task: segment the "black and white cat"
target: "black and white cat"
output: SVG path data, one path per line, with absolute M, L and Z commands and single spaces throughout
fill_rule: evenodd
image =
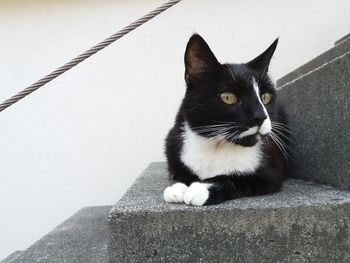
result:
M 266 51 L 248 63 L 242 64 L 220 64 L 202 37 L 195 33 L 190 39 L 185 50 L 185 78 L 187 86 L 186 93 L 176 118 L 175 125 L 170 131 L 166 139 L 166 154 L 170 176 L 176 183 L 166 188 L 164 192 L 164 198 L 166 202 L 178 203 L 183 202 L 189 205 L 206 205 L 217 204 L 227 200 L 241 197 L 267 194 L 279 191 L 286 173 L 285 149 L 287 136 L 285 132 L 284 116 L 281 107 L 276 104 L 276 92 L 273 84 L 267 74 L 270 61 L 278 42 L 277 38 Z

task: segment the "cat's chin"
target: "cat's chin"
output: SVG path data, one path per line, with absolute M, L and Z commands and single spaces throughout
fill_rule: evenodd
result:
M 243 138 L 238 139 L 235 143 L 236 144 L 246 147 L 250 147 L 254 146 L 259 142 L 261 141 L 261 135 L 259 134 L 253 134 L 255 135 L 247 136 Z

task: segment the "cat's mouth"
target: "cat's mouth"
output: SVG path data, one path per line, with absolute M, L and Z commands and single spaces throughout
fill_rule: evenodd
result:
M 261 141 L 263 136 L 257 132 L 257 133 L 243 137 L 244 138 L 239 138 L 235 143 L 243 146 L 250 147 L 248 146 L 253 146 L 259 142 L 260 141 Z
M 254 126 L 245 129 L 240 133 L 236 142 L 234 143 L 244 146 L 253 146 L 263 139 L 265 137 L 269 134 L 267 133 L 262 133 L 261 128 L 261 126 Z
M 239 134 L 238 138 L 240 139 L 251 136 L 260 137 L 267 135 L 261 132 L 261 126 L 254 126 L 252 127 L 246 128 Z

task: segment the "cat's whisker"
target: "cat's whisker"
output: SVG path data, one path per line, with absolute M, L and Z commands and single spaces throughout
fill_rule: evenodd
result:
M 272 131 L 273 131 L 280 136 L 281 136 L 290 142 L 294 144 L 295 144 L 294 140 L 293 140 L 286 135 L 280 130 L 279 130 L 274 127 L 272 127 Z
M 210 133 L 219 131 L 221 130 L 215 129 L 199 129 L 194 131 L 197 131 L 195 132 L 204 133 Z
M 229 131 L 229 129 L 220 129 L 218 130 L 205 130 L 197 131 L 200 133 L 214 136 L 215 135 L 220 135 L 224 134 L 224 133 Z
M 222 127 L 224 128 L 228 127 L 226 128 L 233 128 L 237 126 L 233 126 L 229 124 L 218 124 L 216 125 L 210 125 L 200 126 L 194 127 L 191 129 L 196 130 L 203 129 L 218 128 Z
M 276 124 L 278 124 L 282 126 L 289 127 L 290 129 L 290 126 L 284 123 L 276 121 L 270 121 Z
M 230 134 L 229 135 L 227 138 L 227 140 L 231 143 L 235 143 L 235 142 L 237 139 L 239 135 L 239 131 L 236 131 Z
M 294 144 L 295 144 L 294 140 L 291 138 L 297 138 L 294 136 L 289 135 L 291 134 L 285 134 L 285 132 L 281 130 L 279 130 L 274 127 L 272 127 L 272 131 L 276 133 L 280 136 L 281 136 L 290 142 Z
M 275 127 L 280 128 L 280 129 L 285 131 L 289 133 L 292 133 L 292 131 L 291 131 L 287 128 L 283 126 L 281 126 L 277 124 L 272 123 L 272 126 Z
M 277 125 L 273 123 L 272 124 L 272 128 L 276 129 L 274 130 L 279 130 L 281 132 L 285 132 L 289 134 L 289 136 L 291 136 L 295 137 L 295 134 L 293 132 L 282 126 Z
M 281 151 L 284 156 L 286 159 L 287 161 L 288 159 L 295 160 L 289 155 L 287 150 L 291 150 L 289 146 L 279 138 L 278 134 L 277 134 L 272 131 L 269 135 Z
M 196 127 L 192 128 L 192 130 L 196 130 L 211 129 L 215 129 L 224 128 L 228 126 L 203 126 L 201 127 Z
M 272 124 L 279 126 L 287 128 L 285 129 L 291 128 L 287 125 L 279 122 L 274 121 L 270 121 L 272 122 Z
M 213 131 L 207 134 L 209 136 L 208 140 L 213 141 L 213 140 L 217 140 L 217 139 L 225 137 L 225 134 L 229 133 L 227 132 L 229 131 L 221 130 L 215 130 L 217 131 Z
M 230 121 L 213 121 L 218 123 L 222 123 L 227 124 L 225 123 L 230 124 L 234 124 L 238 122 Z
M 278 140 L 279 140 L 284 147 L 286 149 L 290 151 L 291 151 L 291 148 L 277 135 Z
M 272 131 L 272 132 L 281 142 L 281 144 L 283 144 L 285 148 L 289 149 L 290 151 L 290 147 L 278 136 L 280 135 L 276 133 Z
M 272 124 L 278 126 L 282 127 L 290 131 L 290 129 L 292 129 L 289 125 L 279 122 L 275 121 L 271 121 Z
M 223 126 L 227 125 L 228 121 L 227 123 L 222 122 L 222 124 L 215 124 L 211 125 L 197 126 L 198 127 L 211 127 L 214 126 L 212 127 L 219 126 Z
M 272 125 L 276 127 L 278 127 L 292 133 L 292 131 L 285 126 L 281 125 L 277 123 L 273 123 L 272 121 Z
M 221 133 L 231 130 L 231 129 L 236 127 L 232 126 L 217 126 L 213 127 L 207 126 L 208 127 L 198 128 L 199 127 L 192 129 L 195 131 L 202 133 L 210 133 L 214 132 Z
M 235 135 L 234 137 L 233 135 L 229 141 L 231 143 L 235 143 L 238 137 Z
M 231 128 L 224 128 L 216 129 L 212 128 L 214 129 L 206 128 L 208 129 L 203 129 L 193 130 L 195 131 L 204 133 L 207 132 L 214 132 L 218 131 L 219 132 L 223 132 L 231 130 Z
M 274 133 L 270 133 L 269 136 L 273 141 L 279 149 L 284 157 L 285 157 L 286 160 L 288 160 L 288 157 L 287 157 L 285 152 L 283 148 L 276 139 L 274 135 L 272 134 Z
M 209 138 L 207 138 L 208 142 L 217 141 L 215 140 L 221 139 L 225 139 L 230 142 L 234 142 L 237 139 L 239 131 L 230 132 L 231 127 L 226 127 L 228 128 L 222 128 L 212 131 L 208 132 L 208 134 Z

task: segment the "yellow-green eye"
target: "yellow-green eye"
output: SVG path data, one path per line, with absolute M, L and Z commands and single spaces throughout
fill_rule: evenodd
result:
M 271 100 L 271 94 L 269 93 L 263 93 L 261 96 L 261 98 L 264 105 L 265 103 L 265 105 L 269 103 Z
M 220 97 L 223 102 L 229 105 L 235 104 L 237 101 L 237 96 L 235 94 L 227 92 L 220 94 Z

